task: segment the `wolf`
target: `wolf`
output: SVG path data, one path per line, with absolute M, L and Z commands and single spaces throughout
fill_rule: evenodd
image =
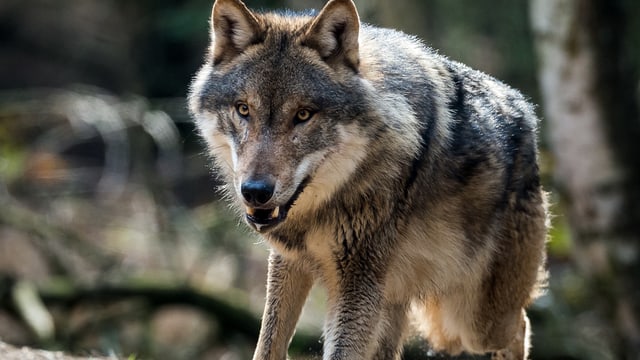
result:
M 203 65 L 191 84 L 188 103 L 198 130 L 206 144 L 226 194 L 245 222 L 270 244 L 266 302 L 254 360 L 281 360 L 287 358 L 287 349 L 306 297 L 315 282 L 326 288 L 328 309 L 324 329 L 323 360 L 400 359 L 403 342 L 412 323 L 435 351 L 450 353 L 490 354 L 495 359 L 526 359 L 529 349 L 529 324 L 525 310 L 543 286 L 547 211 L 537 163 L 537 119 L 532 105 L 517 91 L 487 75 L 440 55 L 417 39 L 398 31 L 362 24 L 352 0 L 330 0 L 318 13 L 254 12 L 238 0 L 216 0 L 211 15 L 211 44 Z

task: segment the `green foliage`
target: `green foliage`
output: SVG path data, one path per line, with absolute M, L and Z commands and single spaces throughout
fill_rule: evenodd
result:
M 562 207 L 558 202 L 549 208 L 552 215 L 551 227 L 549 231 L 549 237 L 548 250 L 551 255 L 560 258 L 566 258 L 571 254 L 572 248 L 572 240 L 569 226 L 567 220 L 564 216 L 565 213 L 562 209 Z
M 0 139 L 0 179 L 9 182 L 17 180 L 22 174 L 24 170 L 26 155 L 24 148 L 13 146 L 8 142 L 4 142 Z

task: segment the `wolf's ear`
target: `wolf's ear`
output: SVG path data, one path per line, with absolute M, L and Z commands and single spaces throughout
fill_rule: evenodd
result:
M 352 0 L 330 0 L 319 13 L 313 21 L 305 35 L 303 44 L 318 51 L 321 57 L 331 65 L 335 66 L 341 63 L 346 65 L 357 71 L 359 63 L 359 45 L 358 41 L 360 22 L 356 8 Z
M 214 65 L 231 59 L 243 52 L 250 45 L 259 42 L 262 36 L 262 29 L 257 19 L 241 0 L 216 0 L 213 6 L 211 18 L 211 35 L 213 43 L 213 51 Z

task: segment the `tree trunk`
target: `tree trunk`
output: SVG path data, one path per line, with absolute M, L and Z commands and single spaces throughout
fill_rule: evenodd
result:
M 607 326 L 616 331 L 611 344 L 618 358 L 635 359 L 640 351 L 640 331 L 638 325 L 640 297 L 637 284 L 640 273 L 640 127 L 636 90 L 637 77 L 630 60 L 630 49 L 624 46 L 629 35 L 626 31 L 625 2 L 621 0 L 531 0 L 531 17 L 539 58 L 539 77 L 551 149 L 555 160 L 554 178 L 556 187 L 565 204 L 574 242 L 574 258 L 578 268 L 594 287 L 594 302 Z

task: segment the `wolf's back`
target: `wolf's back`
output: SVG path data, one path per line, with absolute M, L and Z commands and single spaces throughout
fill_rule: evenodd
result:
M 361 72 L 363 77 L 372 83 L 378 93 L 401 98 L 409 105 L 411 111 L 404 119 L 416 118 L 419 143 L 413 145 L 418 147 L 418 159 L 414 160 L 414 173 L 423 170 L 436 170 L 443 178 L 429 180 L 449 183 L 451 191 L 459 190 L 459 183 L 468 183 L 477 175 L 485 172 L 503 176 L 511 189 L 526 187 L 522 182 L 537 180 L 536 150 L 536 132 L 538 120 L 530 103 L 518 91 L 487 75 L 438 54 L 416 38 L 394 30 L 365 26 L 361 33 Z M 410 140 L 410 136 L 399 135 L 398 142 Z M 399 106 L 402 112 L 407 110 Z

